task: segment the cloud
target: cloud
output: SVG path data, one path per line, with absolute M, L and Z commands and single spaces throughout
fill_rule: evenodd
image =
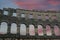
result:
M 53 6 L 55 6 L 60 5 L 60 0 L 49 0 L 48 3 Z
M 20 8 L 23 8 L 23 9 L 38 9 L 39 10 L 40 9 L 40 10 L 43 9 L 43 10 L 49 9 L 52 10 L 53 8 L 54 10 L 56 9 L 59 10 L 59 8 L 57 6 L 60 6 L 60 0 L 13 0 L 16 5 L 19 6 Z M 55 6 L 56 8 L 54 8 Z M 49 7 L 49 6 L 51 6 Z M 50 8 L 51 8 L 51 9 Z M 58 8 L 58 9 L 57 9 Z
M 45 0 L 28 0 L 22 1 L 24 0 L 20 1 L 19 0 L 15 2 L 16 4 L 17 5 L 23 8 L 28 9 L 36 9 L 34 8 L 39 9 L 37 8 L 41 9 L 39 8 L 44 8 L 48 5 L 45 4 Z

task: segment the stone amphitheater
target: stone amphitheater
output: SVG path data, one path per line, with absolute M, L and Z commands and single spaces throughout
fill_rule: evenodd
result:
M 60 11 L 43 11 L 31 10 L 27 10 L 16 8 L 17 9 L 11 8 L 2 8 L 4 9 L 0 9 L 0 40 L 60 40 Z

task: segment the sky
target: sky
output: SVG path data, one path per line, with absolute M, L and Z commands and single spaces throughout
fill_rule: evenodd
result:
M 8 8 L 6 7 L 14 8 L 18 8 L 30 10 L 54 10 L 59 11 L 60 9 L 60 0 L 0 0 L 0 9 L 5 8 L 3 7 Z

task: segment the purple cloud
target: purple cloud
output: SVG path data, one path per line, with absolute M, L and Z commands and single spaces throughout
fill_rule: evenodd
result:
M 55 9 L 59 10 L 58 6 L 60 6 L 60 0 L 13 0 L 16 5 L 24 9 L 29 9 L 29 10 L 33 9 L 37 9 L 40 10 L 38 9 L 42 10 L 40 9 L 46 10 L 50 10 L 48 9 L 52 10 L 56 10 Z M 49 6 L 50 6 L 50 7 L 49 8 Z M 55 7 L 55 8 L 54 9 L 54 7 Z

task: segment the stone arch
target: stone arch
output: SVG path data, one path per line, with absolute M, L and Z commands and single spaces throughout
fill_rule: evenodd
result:
M 16 34 L 17 32 L 17 24 L 16 23 L 12 23 L 11 26 L 11 30 L 9 31 L 13 34 Z
M 24 24 L 20 24 L 20 35 L 26 35 L 26 25 Z
M 7 34 L 8 30 L 8 26 L 7 22 L 1 22 L 0 33 L 1 34 Z

